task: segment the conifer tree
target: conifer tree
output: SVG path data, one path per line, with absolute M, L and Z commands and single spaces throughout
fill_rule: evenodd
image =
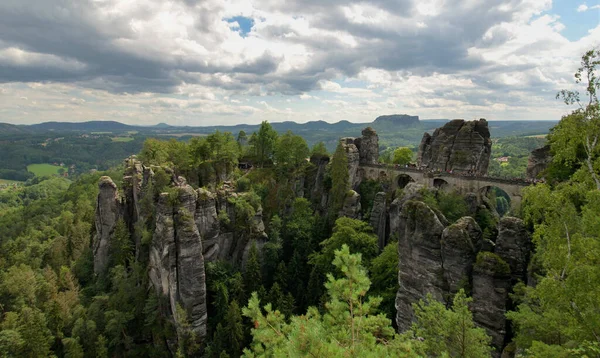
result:
M 258 292 L 262 285 L 261 266 L 260 260 L 257 247 L 255 242 L 253 242 L 249 252 L 245 270 L 243 277 L 244 283 L 244 288 L 248 298 L 254 292 Z

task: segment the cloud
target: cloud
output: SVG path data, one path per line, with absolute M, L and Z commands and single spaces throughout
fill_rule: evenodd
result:
M 5 0 L 0 3 L 0 87 L 30 98 L 40 103 L 68 105 L 76 111 L 68 115 L 73 119 L 114 118 L 194 124 L 219 120 L 230 121 L 228 116 L 240 115 L 237 121 L 257 121 L 261 119 L 328 120 L 348 119 L 362 121 L 376 117 L 379 111 L 419 108 L 419 115 L 443 117 L 498 109 L 497 115 L 514 116 L 527 109 L 542 108 L 539 116 L 555 115 L 558 111 L 543 92 L 569 86 L 578 55 L 590 46 L 600 30 L 594 29 L 580 41 L 570 41 L 561 35 L 566 26 L 557 15 L 551 13 L 552 0 L 490 0 L 483 2 L 472 0 L 377 0 L 370 1 L 264 0 L 148 0 L 141 2 L 117 0 Z M 6 104 L 1 109 L 12 114 L 13 121 L 32 121 L 41 118 L 60 117 L 61 113 L 44 110 L 43 117 Z M 296 101 L 289 107 L 279 107 L 280 96 L 320 100 Z
M 589 10 L 598 9 L 600 9 L 600 5 L 596 5 L 589 7 L 584 3 L 584 4 L 579 5 L 578 9 L 577 7 L 577 12 L 585 12 Z

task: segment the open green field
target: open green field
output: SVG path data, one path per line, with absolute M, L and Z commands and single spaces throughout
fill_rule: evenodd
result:
M 540 134 L 538 135 L 531 135 L 525 137 L 527 138 L 544 138 L 548 135 L 546 134 Z
M 25 182 L 20 181 L 8 180 L 4 179 L 0 179 L 0 185 L 5 184 L 22 184 Z
M 132 137 L 113 137 L 111 138 L 113 142 L 129 142 L 134 140 L 134 138 Z
M 27 166 L 27 171 L 31 172 L 37 176 L 42 176 L 57 175 L 59 170 L 61 167 L 56 165 L 48 164 L 32 164 Z

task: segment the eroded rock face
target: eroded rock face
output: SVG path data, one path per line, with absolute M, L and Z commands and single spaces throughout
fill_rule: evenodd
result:
M 486 330 L 487 334 L 491 336 L 492 340 L 491 344 L 495 348 L 494 357 L 500 357 L 505 340 L 506 330 L 506 305 L 510 288 L 510 269 L 507 263 L 502 260 L 498 255 L 488 252 L 481 252 L 477 257 L 473 275 L 473 290 L 472 294 L 473 300 L 472 306 L 473 316 L 475 323 Z
M 378 245 L 381 251 L 387 243 L 386 240 L 386 227 L 387 221 L 386 200 L 386 196 L 385 192 L 380 192 L 375 195 L 369 221 L 370 225 L 372 226 L 374 231 L 378 237 Z
M 467 121 L 460 119 L 456 119 L 449 122 L 442 127 L 435 130 L 433 135 L 425 133 L 419 147 L 418 158 L 418 165 L 433 170 L 450 171 L 448 170 L 465 172 L 470 171 L 480 174 L 486 174 L 487 172 L 491 150 L 491 140 L 487 122 L 484 118 L 477 121 Z
M 473 264 L 477 254 L 480 251 L 482 242 L 482 232 L 479 226 L 472 217 L 463 217 L 453 224 L 445 228 L 442 234 L 441 243 L 441 247 L 444 275 L 447 285 L 449 293 L 454 294 L 462 288 L 469 287 Z
M 362 132 L 362 136 L 358 145 L 360 161 L 361 164 L 378 164 L 379 152 L 378 136 L 375 130 L 370 127 L 366 127 Z
M 393 202 L 390 208 L 390 232 L 398 236 L 399 272 L 398 276 L 399 286 L 395 304 L 397 312 L 396 321 L 400 332 L 406 331 L 412 325 L 413 313 L 412 304 L 424 298 L 429 292 L 436 300 L 444 301 L 444 289 L 445 285 L 443 272 L 441 248 L 441 239 L 444 227 L 435 212 L 422 202 L 410 200 L 398 208 L 397 201 Z
M 102 176 L 99 182 L 99 193 L 97 199 L 97 203 L 95 217 L 96 234 L 93 244 L 94 268 L 94 274 L 104 274 L 108 265 L 111 242 L 114 231 L 121 214 L 121 203 L 119 199 L 117 187 L 111 178 L 107 176 Z
M 206 291 L 205 272 L 202 243 L 200 235 L 195 223 L 194 217 L 197 195 L 191 186 L 185 184 L 179 188 L 179 202 L 175 209 L 175 235 L 177 262 L 177 296 L 187 315 L 187 319 L 196 336 L 201 339 L 206 336 L 207 311 L 206 302 Z
M 149 260 L 149 275 L 151 284 L 160 296 L 167 297 L 169 302 L 169 309 L 168 316 L 174 319 L 176 314 L 178 279 L 177 270 L 177 247 L 175 242 L 174 209 L 169 197 L 168 193 L 162 193 L 159 197 L 156 209 L 155 229 L 150 247 Z
M 220 225 L 217 212 L 215 195 L 211 192 L 200 187 L 197 192 L 198 199 L 196 203 L 195 218 L 195 222 L 202 240 L 203 246 L 203 253 L 205 260 L 210 261 L 216 260 L 215 254 L 217 253 L 222 246 L 219 245 Z
M 360 159 L 360 154 L 358 148 L 355 143 L 356 139 L 351 137 L 347 137 L 340 140 L 343 147 L 346 153 L 348 164 L 349 181 L 352 188 L 356 188 L 360 182 L 360 179 L 358 175 L 358 170 Z
M 495 246 L 495 253 L 509 265 L 512 279 L 512 284 L 514 284 L 519 280 L 526 282 L 527 276 L 527 268 L 532 247 L 531 239 L 525 227 L 524 222 L 520 219 L 512 217 L 503 217 L 498 224 L 498 235 Z
M 326 210 L 327 196 L 324 185 L 326 169 L 330 159 L 329 157 L 315 157 L 310 157 L 310 161 L 313 167 L 305 182 L 310 195 L 310 200 L 318 209 L 322 211 Z
M 356 191 L 350 190 L 345 199 L 343 205 L 342 209 L 340 212 L 339 216 L 343 216 L 355 219 L 359 218 L 359 214 L 361 209 L 360 196 Z
M 197 195 L 191 186 L 184 183 L 178 189 L 178 196 L 176 203 L 172 203 L 168 194 L 164 193 L 160 195 L 157 207 L 155 230 L 150 250 L 149 272 L 151 283 L 160 295 L 168 296 L 170 307 L 170 317 L 178 326 L 184 322 L 178 322 L 177 308 L 178 304 L 186 311 L 187 321 L 198 339 L 202 340 L 206 335 L 207 312 L 206 303 L 206 284 L 202 242 L 194 218 Z
M 546 169 L 552 160 L 552 158 L 549 145 L 544 146 L 544 147 L 533 150 L 530 155 L 528 159 L 527 172 L 527 178 L 532 179 L 538 178 L 540 174 Z

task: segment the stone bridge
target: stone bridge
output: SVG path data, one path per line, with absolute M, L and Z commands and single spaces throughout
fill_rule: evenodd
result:
M 472 192 L 478 195 L 485 195 L 490 188 L 496 187 L 504 191 L 510 198 L 511 207 L 515 210 L 520 206 L 522 198 L 522 189 L 532 184 L 523 180 L 511 180 L 482 176 L 467 176 L 459 174 L 452 174 L 444 172 L 435 173 L 414 168 L 391 165 L 360 163 L 357 174 L 360 179 L 383 180 L 391 180 L 391 189 L 402 188 L 410 182 L 414 182 L 432 188 L 438 188 L 450 191 L 456 191 L 462 194 Z

